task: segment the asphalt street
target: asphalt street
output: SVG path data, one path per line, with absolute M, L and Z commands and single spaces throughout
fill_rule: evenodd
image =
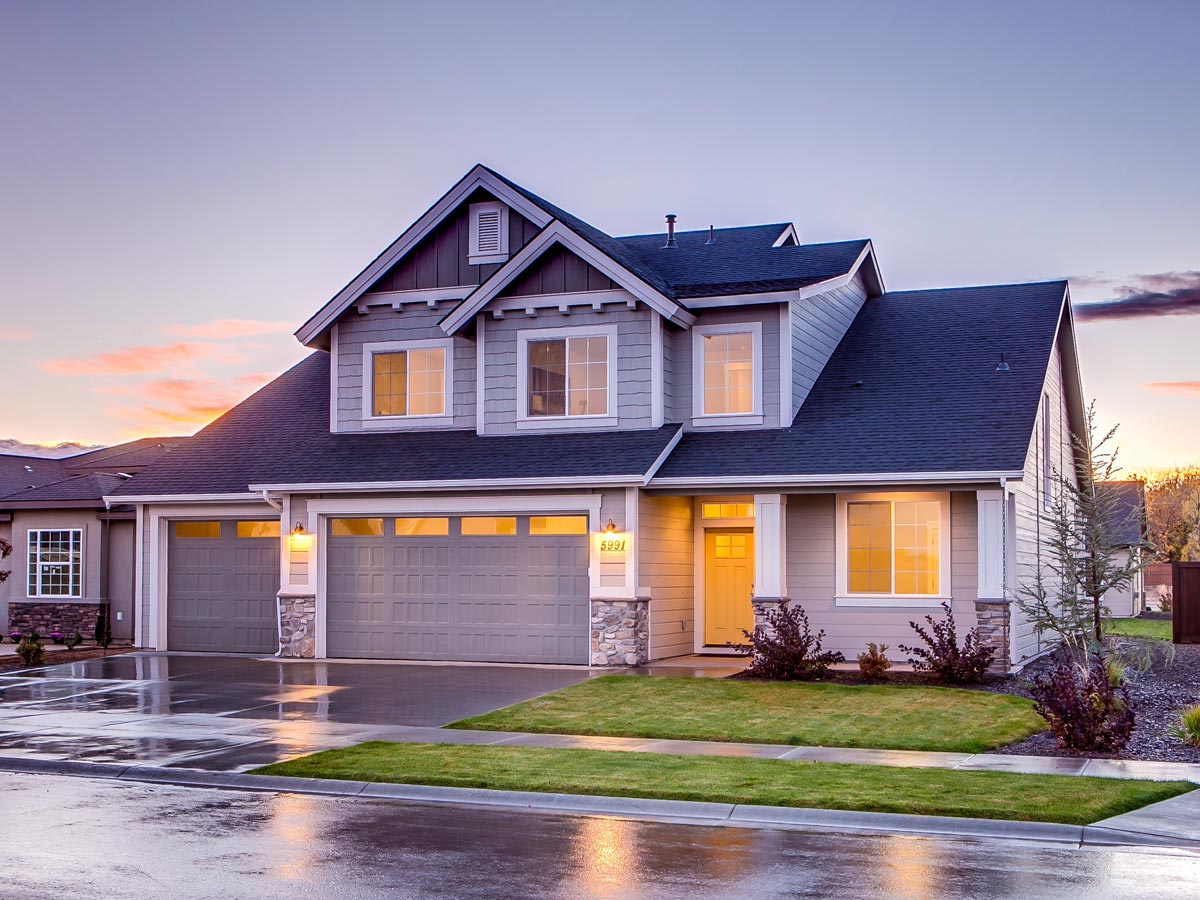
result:
M 41 898 L 331 898 L 653 898 L 942 898 L 946 899 L 1194 898 L 1200 879 L 1200 855 L 1171 851 L 829 834 L 686 825 L 463 808 L 414 806 L 391 802 L 132 784 L 73 777 L 0 773 L 0 840 L 4 861 L 0 898 Z

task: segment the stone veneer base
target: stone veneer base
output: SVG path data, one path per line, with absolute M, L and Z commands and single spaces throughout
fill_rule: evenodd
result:
M 316 598 L 314 594 L 293 594 L 281 592 L 278 598 L 280 622 L 279 656 L 286 658 L 316 658 L 316 631 L 315 627 L 316 605 Z
M 617 667 L 642 665 L 648 661 L 649 643 L 649 621 L 648 614 L 649 598 L 621 599 L 593 598 L 591 602 L 590 645 L 590 664 L 594 666 Z
M 1000 599 L 976 599 L 975 604 L 978 637 L 981 643 L 995 649 L 995 658 L 988 672 L 1004 674 L 1010 670 L 1009 657 L 1009 601 Z
M 100 606 L 97 602 L 23 601 L 9 601 L 9 630 L 25 632 L 36 631 L 44 638 L 52 632 L 60 632 L 68 636 L 78 633 L 90 640 L 94 634 Z

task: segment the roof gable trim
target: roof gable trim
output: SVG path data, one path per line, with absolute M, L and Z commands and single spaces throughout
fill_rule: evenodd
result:
M 557 244 L 576 254 L 668 320 L 685 327 L 693 323 L 695 318 L 674 301 L 668 298 L 608 256 L 559 220 L 554 220 L 503 266 L 443 318 L 440 326 L 444 332 L 451 335 L 462 329 L 520 274 L 537 260 L 546 251 Z
M 297 339 L 306 346 L 314 346 L 325 330 L 377 280 L 409 252 L 477 189 L 484 188 L 538 226 L 543 227 L 551 220 L 549 215 L 482 165 L 477 165 L 444 195 L 320 310 L 295 332 Z

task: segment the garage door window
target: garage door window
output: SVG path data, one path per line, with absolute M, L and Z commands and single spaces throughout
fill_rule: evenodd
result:
M 461 521 L 461 534 L 471 536 L 482 536 L 515 535 L 517 531 L 517 521 L 515 517 L 463 517 Z
M 535 536 L 550 535 L 583 535 L 587 533 L 588 527 L 588 517 L 581 515 L 573 516 L 530 516 L 530 534 Z
M 359 519 L 341 518 L 336 518 L 331 521 L 331 534 L 336 537 L 369 536 L 383 536 L 383 518 L 363 518 Z
M 237 537 L 241 539 L 262 538 L 279 538 L 281 534 L 280 522 L 276 520 L 266 521 L 238 521 L 237 526 Z
M 174 523 L 174 533 L 176 538 L 191 539 L 221 539 L 221 523 L 217 521 L 182 521 Z
M 82 529 L 66 529 L 62 530 L 29 530 L 29 572 L 28 595 L 32 597 L 81 597 Z
M 445 536 L 449 534 L 449 519 L 442 517 L 412 517 L 408 518 L 395 518 L 395 536 Z

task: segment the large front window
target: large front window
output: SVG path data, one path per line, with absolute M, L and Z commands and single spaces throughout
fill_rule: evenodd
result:
M 372 353 L 371 357 L 372 379 L 372 415 L 377 417 L 394 416 L 438 416 L 446 414 L 446 350 L 440 346 Z
M 941 595 L 942 502 L 938 500 L 872 500 L 846 502 L 846 517 L 848 565 L 846 586 L 850 594 L 892 594 L 904 596 Z
M 32 530 L 28 532 L 28 595 L 32 597 L 82 597 L 82 529 L 65 529 L 60 530 Z
M 548 339 L 531 339 L 527 341 L 528 417 L 603 416 L 608 414 L 609 406 L 608 388 L 609 382 L 608 338 L 606 334 Z

